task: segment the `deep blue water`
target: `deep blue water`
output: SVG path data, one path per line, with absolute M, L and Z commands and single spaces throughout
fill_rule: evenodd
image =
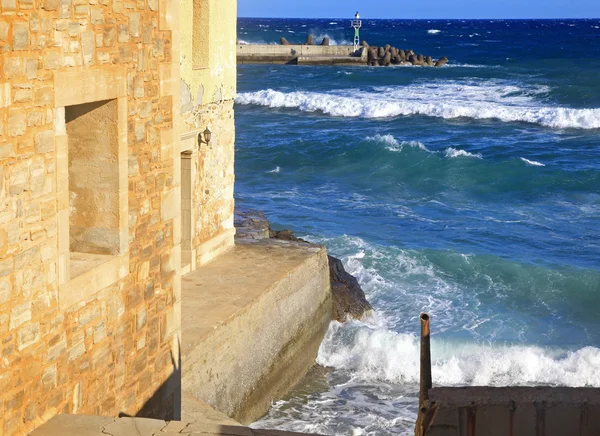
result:
M 490 21 L 364 20 L 362 37 L 372 45 L 387 43 L 435 57 L 448 56 L 447 68 L 305 67 L 243 64 L 238 70 L 236 192 L 238 204 L 264 210 L 276 226 L 291 228 L 299 235 L 324 244 L 357 276 L 378 313 L 370 320 L 331 326 L 317 361 L 331 371 L 312 375 L 287 401 L 276 404 L 270 414 L 256 425 L 334 434 L 411 434 L 418 391 L 418 314 L 427 310 L 432 316 L 434 385 L 535 385 L 600 386 L 600 91 L 600 20 Z M 295 20 L 239 19 L 238 38 L 250 43 L 275 43 L 282 35 L 294 42 L 303 42 L 308 32 L 343 43 L 353 38 L 348 20 Z

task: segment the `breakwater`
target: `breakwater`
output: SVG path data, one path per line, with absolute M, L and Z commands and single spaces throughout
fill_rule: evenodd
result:
M 443 66 L 449 61 L 445 56 L 438 59 L 425 55 L 417 53 L 411 49 L 400 49 L 388 44 L 384 46 L 370 46 L 365 40 L 357 51 L 353 45 L 330 45 L 329 38 L 325 37 L 318 46 L 313 36 L 309 35 L 305 43 L 301 44 L 291 44 L 287 39 L 282 37 L 279 44 L 237 44 L 237 62 L 241 64 L 255 63 L 309 65 L 353 65 L 386 66 L 398 65 L 411 66 L 432 66 L 439 67 Z

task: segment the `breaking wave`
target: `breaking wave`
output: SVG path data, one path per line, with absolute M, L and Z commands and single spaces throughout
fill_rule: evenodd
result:
M 371 137 L 367 137 L 366 140 L 378 142 L 385 144 L 388 151 L 397 152 L 401 152 L 405 146 L 407 146 L 420 149 L 424 151 L 430 151 L 424 144 L 418 141 L 399 141 L 392 135 L 381 135 L 377 134 L 377 135 Z
M 527 159 L 523 157 L 520 157 L 520 159 L 524 162 L 529 165 L 534 166 L 544 167 L 546 165 L 540 162 Z
M 430 29 L 426 32 L 429 34 L 437 34 L 441 33 L 441 30 L 435 29 Z
M 446 341 L 432 338 L 432 370 L 434 383 L 446 386 L 482 386 L 552 385 L 576 387 L 583 386 L 600 387 L 600 348 L 587 347 L 574 351 L 528 346 L 493 346 Z M 383 329 L 371 329 L 356 321 L 347 326 L 333 322 L 320 349 L 317 361 L 321 365 L 354 372 L 356 378 L 367 381 L 386 381 L 396 383 L 419 383 L 419 339 L 414 335 L 398 333 Z
M 455 149 L 455 148 L 450 147 L 445 150 L 445 156 L 450 158 L 465 157 L 473 157 L 477 158 L 482 159 L 482 155 L 479 153 L 471 153 L 464 150 Z
M 274 108 L 292 108 L 307 112 L 319 112 L 336 117 L 381 118 L 416 115 L 429 116 L 447 119 L 468 118 L 481 120 L 488 119 L 496 119 L 505 122 L 520 122 L 531 123 L 558 129 L 574 128 L 581 129 L 600 129 L 600 108 L 585 109 L 545 106 L 535 97 L 548 92 L 547 87 L 523 88 L 511 84 L 470 82 L 466 83 L 448 81 L 418 85 L 374 88 L 371 92 L 354 89 L 339 90 L 332 92 L 311 92 L 307 91 L 283 92 L 270 89 L 253 92 L 240 93 L 235 101 L 242 105 L 256 105 Z

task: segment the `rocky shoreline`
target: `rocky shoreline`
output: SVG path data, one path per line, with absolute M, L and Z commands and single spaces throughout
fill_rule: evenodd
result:
M 344 322 L 350 319 L 360 319 L 373 310 L 356 278 L 346 271 L 341 260 L 332 256 L 328 256 L 332 294 L 333 298 L 332 319 L 340 322 Z M 281 243 L 297 243 L 314 245 L 296 236 L 290 229 L 278 230 L 272 229 L 270 224 L 264 213 L 255 210 L 238 208 L 235 212 L 236 241 L 246 243 L 256 243 L 260 241 L 269 240 L 277 241 Z

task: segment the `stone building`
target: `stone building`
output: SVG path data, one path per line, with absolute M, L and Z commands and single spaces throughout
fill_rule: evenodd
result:
M 236 0 L 1 0 L 0 42 L 0 435 L 25 434 L 60 414 L 125 415 L 177 420 L 181 416 L 182 274 L 192 273 L 234 246 L 234 133 L 233 101 L 236 89 Z M 286 386 L 309 369 L 327 324 L 330 302 L 325 251 L 312 249 L 296 256 L 289 268 L 299 271 L 298 264 L 318 254 L 316 282 L 318 314 L 304 310 L 311 321 L 311 352 L 306 354 L 297 338 L 305 321 L 284 330 L 290 335 L 268 350 L 274 357 L 293 340 L 305 356 Z M 265 329 L 250 334 L 273 336 Z M 261 416 L 265 408 L 246 416 Z M 268 407 L 270 397 L 260 403 Z M 279 296 L 272 304 L 282 305 Z

